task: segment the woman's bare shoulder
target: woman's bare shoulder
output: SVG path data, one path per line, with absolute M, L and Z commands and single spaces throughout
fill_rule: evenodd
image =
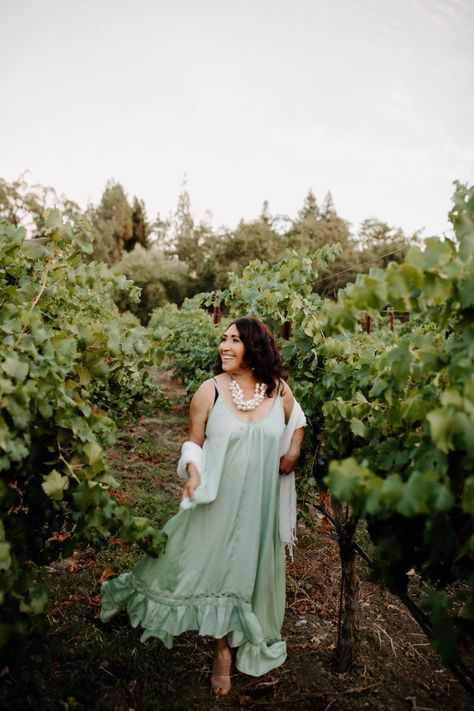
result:
M 214 400 L 215 390 L 215 385 L 211 377 L 202 383 L 198 388 L 194 394 L 191 401 L 191 407 L 200 409 L 201 408 L 209 409 L 209 404 L 213 404 Z
M 229 378 L 228 374 L 224 373 L 221 373 L 211 378 L 211 382 L 214 380 L 216 380 L 219 384 L 227 382 Z
M 280 378 L 279 385 L 279 391 L 282 397 L 287 398 L 292 398 L 292 391 L 289 385 L 285 380 L 281 379 Z

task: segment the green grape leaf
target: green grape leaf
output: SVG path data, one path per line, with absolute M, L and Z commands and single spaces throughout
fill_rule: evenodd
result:
M 84 451 L 87 457 L 88 462 L 92 467 L 100 460 L 103 454 L 103 450 L 97 442 L 88 442 L 84 447 Z
M 425 250 L 423 253 L 423 261 L 424 269 L 427 270 L 435 269 L 445 265 L 452 259 L 454 250 L 452 243 L 447 240 L 442 240 L 437 237 L 433 237 L 425 239 Z
M 439 484 L 437 488 L 435 494 L 435 499 L 434 503 L 436 511 L 449 511 L 453 506 L 455 502 L 454 496 L 446 485 Z
M 367 427 L 360 419 L 353 417 L 350 421 L 351 432 L 352 431 L 354 435 L 361 437 L 366 437 Z
M 437 447 L 443 452 L 448 453 L 453 447 L 450 434 L 451 424 L 451 419 L 447 410 L 439 408 L 429 413 L 427 417 L 430 427 L 431 438 Z
M 51 230 L 60 228 L 62 226 L 62 222 L 61 213 L 56 209 L 47 209 L 45 212 L 45 226 L 46 230 Z
M 92 378 L 89 370 L 80 364 L 75 364 L 74 369 L 79 377 L 79 381 L 81 385 L 87 387 L 91 382 Z
M 381 499 L 386 506 L 395 508 L 402 497 L 404 485 L 399 475 L 397 474 L 392 474 L 387 477 L 383 483 L 381 493 Z
M 459 300 L 462 308 L 467 309 L 474 308 L 474 260 L 471 260 L 470 268 L 458 285 L 459 293 Z
M 25 380 L 27 376 L 29 368 L 28 364 L 18 358 L 18 357 L 9 356 L 5 358 L 2 364 L 2 369 L 8 376 L 13 377 L 18 381 L 21 382 Z
M 62 476 L 57 470 L 53 469 L 44 479 L 42 486 L 45 493 L 53 500 L 61 500 L 64 494 L 64 490 L 68 488 L 69 484 L 69 480 L 67 476 Z
M 426 472 L 422 472 L 415 471 L 411 475 L 408 481 L 404 484 L 401 497 L 395 509 L 404 516 L 409 517 L 429 512 L 428 502 L 432 495 L 433 489 L 436 484 L 433 480 L 433 476 Z

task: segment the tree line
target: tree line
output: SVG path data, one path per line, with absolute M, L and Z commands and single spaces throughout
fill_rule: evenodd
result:
M 320 204 L 310 188 L 296 216 L 272 215 L 267 200 L 263 204 L 260 214 L 253 220 L 241 220 L 234 229 L 224 227 L 216 229 L 206 220 L 196 220 L 192 214 L 190 194 L 184 186 L 180 194 L 175 212 L 164 220 L 159 214 L 153 221 L 148 217 L 143 200 L 135 196 L 130 200 L 121 184 L 112 180 L 108 181 L 98 205 L 90 204 L 83 211 L 76 203 L 49 187 L 28 184 L 23 176 L 10 182 L 0 178 L 0 215 L 17 227 L 25 226 L 31 238 L 41 236 L 42 217 L 46 207 L 56 207 L 72 223 L 89 222 L 93 236 L 93 252 L 87 259 L 104 262 L 134 281 L 143 290 L 140 303 L 133 303 L 122 294 L 116 296 L 120 309 L 133 311 L 145 324 L 153 309 L 168 303 L 181 304 L 184 299 L 199 293 L 228 288 L 230 273 L 240 275 L 247 264 L 257 258 L 275 265 L 285 248 L 306 249 L 311 252 L 325 245 L 339 244 L 342 248 L 338 257 L 319 277 L 314 287 L 322 296 L 335 296 L 339 288 L 352 281 L 359 272 L 366 272 L 373 265 L 383 267 L 391 260 L 401 262 L 410 245 L 419 241 L 419 232 L 407 236 L 401 229 L 373 217 L 363 220 L 356 233 L 352 231 L 350 223 L 338 214 L 330 191 Z

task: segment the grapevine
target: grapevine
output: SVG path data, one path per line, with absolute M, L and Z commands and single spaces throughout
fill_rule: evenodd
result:
M 179 310 L 173 303 L 153 310 L 149 324 L 149 328 L 167 358 L 166 366 L 171 368 L 186 386 L 187 392 L 192 394 L 203 381 L 210 377 L 212 365 L 215 359 L 220 329 L 216 329 L 208 312 L 202 307 L 207 295 L 197 295 L 192 298 L 186 299 Z
M 24 229 L 0 222 L 0 390 L 0 469 L 3 477 L 0 486 L 1 517 L 0 530 L 0 599 L 3 614 L 0 629 L 0 647 L 12 636 L 27 632 L 33 620 L 47 609 L 47 590 L 36 583 L 35 567 L 71 551 L 79 537 L 92 539 L 115 532 L 125 541 L 136 542 L 151 552 L 158 553 L 164 536 L 152 528 L 146 519 L 133 518 L 127 508 L 116 503 L 106 491 L 115 484 L 106 461 L 106 451 L 116 439 L 116 422 L 121 416 L 139 411 L 143 401 L 156 396 L 162 401 L 147 372 L 154 360 L 155 343 L 133 317 L 122 318 L 113 302 L 113 290 L 125 290 L 137 299 L 137 290 L 122 276 L 115 275 L 103 264 L 83 264 L 81 252 L 90 252 L 91 242 L 86 226 L 63 225 L 57 211 L 47 212 L 42 240 L 27 240 Z

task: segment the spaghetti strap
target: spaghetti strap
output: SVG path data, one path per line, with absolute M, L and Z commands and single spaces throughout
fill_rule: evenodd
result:
M 282 401 L 286 393 L 287 384 L 284 380 L 280 379 L 278 390 L 278 393 Z M 287 418 L 287 414 L 283 403 L 283 407 L 285 415 L 285 424 L 288 424 L 288 422 L 291 416 L 291 411 Z
M 219 396 L 219 390 L 217 385 L 217 381 L 215 377 L 212 377 L 211 380 L 212 380 L 214 384 L 215 390 L 214 404 L 215 404 Z

